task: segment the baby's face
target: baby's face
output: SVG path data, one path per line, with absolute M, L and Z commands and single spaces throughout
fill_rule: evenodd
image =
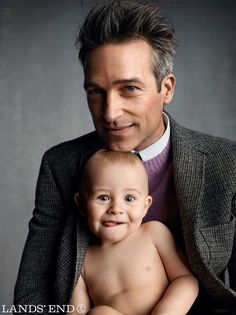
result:
M 90 230 L 101 239 L 102 242 L 115 243 L 127 237 L 138 229 L 150 205 L 152 200 L 150 196 L 148 196 L 148 186 L 145 171 L 141 165 L 133 166 L 134 165 L 121 164 L 103 163 L 107 165 L 91 166 L 89 173 L 90 185 L 88 195 L 85 202 L 87 220 Z

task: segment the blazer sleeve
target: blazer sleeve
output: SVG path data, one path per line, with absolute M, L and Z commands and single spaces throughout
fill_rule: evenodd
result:
M 51 168 L 47 158 L 47 153 L 44 154 L 41 165 L 36 189 L 35 208 L 33 212 L 33 216 L 29 223 L 29 230 L 22 257 L 14 294 L 14 304 L 17 310 L 17 305 L 45 305 L 52 304 L 53 300 L 52 291 L 52 286 L 53 280 L 52 278 L 54 265 L 56 260 L 57 249 L 59 245 L 59 237 L 65 218 L 65 211 L 63 207 L 59 189 L 56 182 Z
M 236 293 L 236 225 L 235 228 L 234 241 L 231 258 L 229 262 L 228 268 L 229 276 L 230 286 Z M 236 218 L 236 195 L 235 193 L 232 203 L 232 213 Z

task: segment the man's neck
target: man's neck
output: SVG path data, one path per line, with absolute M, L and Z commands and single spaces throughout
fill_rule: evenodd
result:
M 163 112 L 163 117 L 165 126 L 165 130 L 162 136 L 155 142 L 151 145 L 144 149 L 138 152 L 142 160 L 145 161 L 149 160 L 162 153 L 162 152 L 166 147 L 169 141 L 170 137 L 170 124 L 168 116 Z

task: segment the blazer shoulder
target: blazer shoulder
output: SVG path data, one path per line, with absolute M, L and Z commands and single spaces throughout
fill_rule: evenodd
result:
M 201 148 L 207 152 L 209 153 L 211 152 L 215 154 L 227 154 L 225 153 L 231 154 L 236 157 L 236 142 L 232 141 L 232 140 L 207 134 L 197 131 L 189 129 L 186 128 L 191 136 L 193 140 L 194 145 L 201 149 Z
M 187 148 L 191 148 L 194 150 L 202 151 L 204 153 L 212 153 L 218 155 L 229 155 L 236 158 L 236 142 L 232 140 L 220 137 L 215 136 L 198 131 L 188 128 L 184 127 L 180 125 L 171 118 L 171 127 L 172 139 L 175 144 L 183 146 Z

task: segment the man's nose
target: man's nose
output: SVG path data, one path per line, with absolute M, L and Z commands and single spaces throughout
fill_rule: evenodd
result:
M 121 104 L 123 104 L 122 100 L 120 96 L 114 93 L 108 93 L 104 101 L 104 109 L 103 107 L 104 114 L 104 118 L 106 122 L 110 124 L 115 122 L 118 118 L 122 116 L 124 112 L 123 105 Z

